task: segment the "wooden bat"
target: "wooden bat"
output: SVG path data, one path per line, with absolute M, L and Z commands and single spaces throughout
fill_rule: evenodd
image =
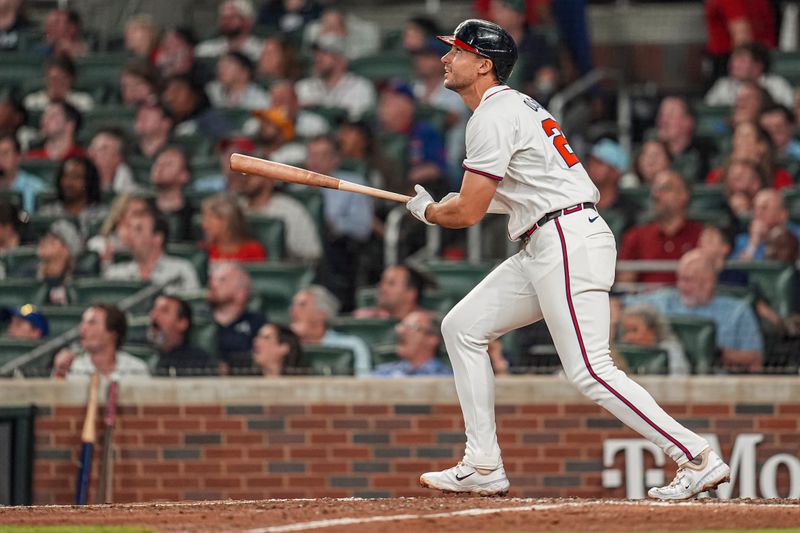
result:
M 119 387 L 119 382 L 117 376 L 112 376 L 111 382 L 109 383 L 104 418 L 104 429 L 102 459 L 101 469 L 98 488 L 96 495 L 96 503 L 100 504 L 104 503 L 108 504 L 113 502 L 113 467 L 114 463 L 113 448 L 113 436 L 117 407 L 117 402 Z
M 91 471 L 94 446 L 96 435 L 96 416 L 98 400 L 98 392 L 100 380 L 100 375 L 96 372 L 90 378 L 89 395 L 81 438 L 82 442 L 80 454 L 80 461 L 78 467 L 75 502 L 79 505 L 83 505 L 87 504 L 89 487 L 91 479 Z
M 263 159 L 237 153 L 233 153 L 230 158 L 230 168 L 234 171 L 268 178 L 286 182 L 358 193 L 382 199 L 403 203 L 409 202 L 410 196 L 383 190 L 355 183 L 291 166 Z

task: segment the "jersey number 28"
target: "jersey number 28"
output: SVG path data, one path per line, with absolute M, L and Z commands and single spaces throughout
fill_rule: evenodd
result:
M 551 138 L 554 146 L 561 156 L 569 168 L 580 162 L 577 156 L 572 150 L 566 138 L 561 131 L 557 122 L 553 118 L 549 118 L 542 121 L 542 126 L 546 135 Z

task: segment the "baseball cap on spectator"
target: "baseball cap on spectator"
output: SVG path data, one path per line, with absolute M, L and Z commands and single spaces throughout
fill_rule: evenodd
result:
M 45 337 L 49 335 L 49 325 L 45 316 L 32 304 L 25 304 L 20 307 L 9 307 L 4 310 L 4 316 L 7 318 L 15 316 L 27 321 L 35 328 L 41 332 L 42 337 Z
M 66 247 L 73 259 L 77 258 L 83 250 L 83 242 L 77 229 L 73 224 L 65 220 L 57 220 L 51 224 L 48 230 L 48 234 L 50 234 L 57 238 Z
M 385 86 L 383 90 L 385 92 L 390 92 L 408 97 L 412 100 L 416 100 L 411 86 L 407 83 L 400 80 L 390 80 Z
M 255 17 L 255 10 L 251 1 L 252 0 L 230 0 L 230 4 L 237 10 L 242 17 L 249 20 L 253 20 Z
M 624 172 L 628 169 L 629 157 L 617 142 L 607 138 L 599 140 L 591 149 L 591 156 L 615 168 L 620 172 Z
M 272 107 L 271 108 L 254 111 L 252 115 L 264 121 L 267 121 L 272 123 L 280 129 L 285 139 L 290 140 L 295 137 L 295 130 L 294 125 L 289 116 L 281 107 Z
M 330 33 L 326 33 L 317 37 L 312 46 L 315 51 L 319 50 L 342 56 L 345 52 L 345 41 L 341 36 Z

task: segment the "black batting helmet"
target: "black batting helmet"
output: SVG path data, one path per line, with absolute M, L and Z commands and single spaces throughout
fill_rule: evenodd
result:
M 496 76 L 501 83 L 506 83 L 517 59 L 517 47 L 512 37 L 502 28 L 494 23 L 478 19 L 468 19 L 458 25 L 452 36 L 438 36 L 437 38 L 444 42 L 492 60 Z

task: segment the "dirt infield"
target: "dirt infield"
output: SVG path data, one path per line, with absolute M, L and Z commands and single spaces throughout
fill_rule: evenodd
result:
M 433 532 L 560 531 L 670 531 L 710 529 L 747 529 L 800 527 L 800 502 L 796 500 L 742 500 L 722 501 L 710 499 L 681 503 L 617 500 L 487 498 L 449 496 L 445 497 L 378 499 L 323 499 L 156 503 L 95 506 L 45 506 L 0 508 L 0 525 L 93 525 L 144 526 L 156 531 L 242 531 L 277 533 L 285 531 L 372 532 L 390 533 L 413 531 L 417 533 Z

